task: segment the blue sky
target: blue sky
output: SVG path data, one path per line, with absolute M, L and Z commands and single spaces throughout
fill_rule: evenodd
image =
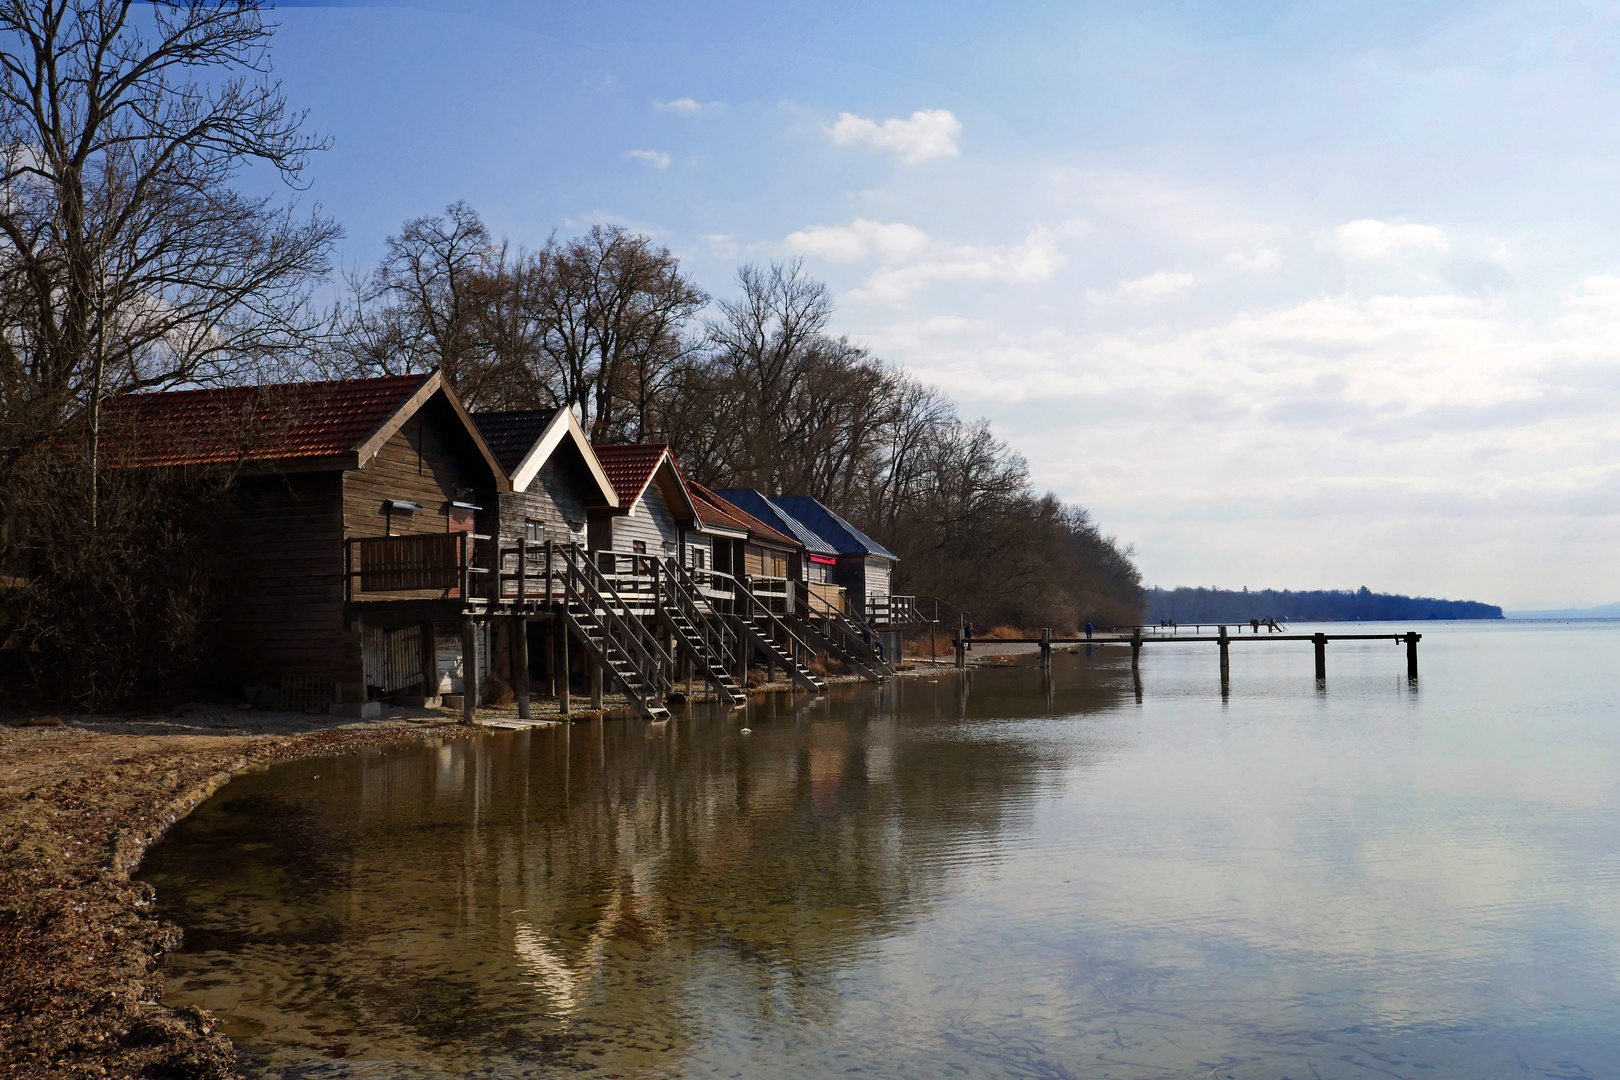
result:
M 1133 543 L 1150 584 L 1370 588 L 1472 598 L 1523 608 L 1620 599 L 1620 286 L 1620 8 L 1578 4 L 752 4 L 716 3 L 295 5 L 277 11 L 276 75 L 333 147 L 314 161 L 307 193 L 345 224 L 344 262 L 369 266 L 400 221 L 466 198 L 497 233 L 531 246 L 602 220 L 631 224 L 670 246 L 704 287 L 723 296 L 739 261 L 799 256 L 838 293 L 837 328 L 945 390 L 1027 456 L 1038 484 L 1089 507 L 1108 530 Z

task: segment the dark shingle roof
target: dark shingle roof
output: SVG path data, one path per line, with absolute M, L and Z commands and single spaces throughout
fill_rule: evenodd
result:
M 716 493 L 781 532 L 788 533 L 797 538 L 810 554 L 828 556 L 839 555 L 838 549 L 755 489 L 725 489 Z
M 352 453 L 405 404 L 431 374 L 124 395 L 105 401 L 102 414 L 110 449 L 122 464 L 139 467 L 321 459 Z
M 535 410 L 479 413 L 472 416 L 480 433 L 504 471 L 511 477 L 534 446 L 557 413 L 557 408 Z
M 806 496 L 776 496 L 772 501 L 788 514 L 802 522 L 823 538 L 835 546 L 840 554 L 858 554 L 875 556 L 898 562 L 898 557 L 814 498 Z

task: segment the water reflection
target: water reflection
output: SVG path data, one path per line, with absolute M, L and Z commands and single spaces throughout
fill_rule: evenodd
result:
M 604 1075 L 1157 1076 L 1599 1076 L 1620 1066 L 1612 1018 L 1620 1004 L 1620 831 L 1612 635 L 1539 642 L 1466 630 L 1426 635 L 1425 695 L 1414 696 L 1390 651 L 1340 646 L 1330 696 L 1318 694 L 1307 651 L 1254 642 L 1232 652 L 1230 679 L 1220 679 L 1213 649 L 1149 652 L 1135 671 L 1123 650 L 1055 656 L 1053 669 L 981 670 L 816 697 L 766 699 L 741 715 L 693 711 L 661 725 L 610 720 L 281 766 L 234 781 L 153 851 L 143 872 L 189 937 L 171 963 L 170 996 L 217 1010 L 257 1075 L 543 1075 L 586 1068 Z

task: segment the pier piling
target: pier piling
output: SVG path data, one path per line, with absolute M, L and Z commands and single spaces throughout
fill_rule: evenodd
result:
M 1404 637 L 1407 659 L 1407 678 L 1414 681 L 1418 679 L 1418 670 L 1417 647 L 1421 635 L 1409 631 Z
M 1223 686 L 1227 685 L 1230 680 L 1230 644 L 1226 625 L 1219 625 L 1219 662 L 1220 680 Z
M 1326 681 L 1326 664 L 1325 653 L 1327 642 L 1327 636 L 1323 633 L 1315 633 L 1312 638 L 1315 660 L 1315 678 L 1319 681 Z

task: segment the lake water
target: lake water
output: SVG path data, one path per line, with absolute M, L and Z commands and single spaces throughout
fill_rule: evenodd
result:
M 951 674 L 750 706 L 746 717 L 698 711 L 664 725 L 614 719 L 285 764 L 232 781 L 150 853 L 142 871 L 187 942 L 168 962 L 170 999 L 216 1010 L 251 1076 L 940 1077 L 1434 1077 L 1620 1077 L 1620 624 L 1457 623 L 1389 627 L 1423 632 L 1421 685 L 1408 686 L 1403 649 L 1390 642 L 1329 645 L 1326 687 L 1314 683 L 1309 642 L 1234 644 L 1229 697 L 1222 699 L 1213 645 L 1148 646 L 1136 685 L 1124 650 L 1056 657 L 1050 681 L 1033 667 Z

